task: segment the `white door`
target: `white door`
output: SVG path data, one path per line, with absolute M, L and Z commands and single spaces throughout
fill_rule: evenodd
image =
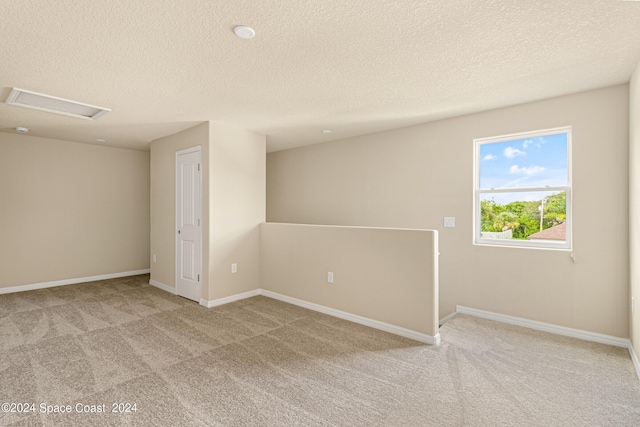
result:
M 200 169 L 201 157 L 200 147 L 195 147 L 190 149 L 179 151 L 176 156 L 176 217 L 177 221 L 176 234 L 176 284 L 177 294 L 199 302 L 201 298 L 201 243 L 202 239 L 201 230 L 201 173 Z

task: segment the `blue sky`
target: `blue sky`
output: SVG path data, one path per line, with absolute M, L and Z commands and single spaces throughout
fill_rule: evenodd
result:
M 496 143 L 488 143 L 480 145 L 480 189 L 495 188 L 532 187 L 566 185 L 568 181 L 567 156 L 567 137 L 565 133 L 532 138 L 525 138 Z M 514 200 L 538 200 L 550 193 L 505 193 L 488 195 L 499 203 L 507 203 Z

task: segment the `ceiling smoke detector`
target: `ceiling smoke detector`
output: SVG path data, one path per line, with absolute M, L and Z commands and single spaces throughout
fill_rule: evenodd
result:
M 65 99 L 42 94 L 17 88 L 13 88 L 9 96 L 5 102 L 9 105 L 12 105 L 65 115 L 78 118 L 96 120 L 112 110 Z
M 19 133 L 26 134 L 29 130 L 28 128 L 24 127 L 17 127 L 15 130 Z
M 256 33 L 255 32 L 251 27 L 240 25 L 241 26 L 236 26 L 233 30 L 236 35 L 240 38 L 245 39 L 250 39 L 254 37 Z

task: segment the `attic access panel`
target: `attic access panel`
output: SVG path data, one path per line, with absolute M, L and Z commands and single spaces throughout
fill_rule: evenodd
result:
M 84 119 L 95 120 L 103 116 L 112 110 L 104 108 L 56 97 L 25 90 L 17 88 L 13 88 L 5 103 L 9 105 L 13 105 L 28 108 Z

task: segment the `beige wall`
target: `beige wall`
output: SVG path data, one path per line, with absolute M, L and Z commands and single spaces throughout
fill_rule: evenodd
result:
M 265 223 L 261 227 L 262 269 L 262 288 L 288 296 L 434 336 L 438 333 L 437 280 L 437 232 L 425 230 L 403 230 Z M 328 271 L 334 272 L 334 284 L 327 283 Z
M 157 254 L 157 262 L 151 265 L 151 279 L 175 288 L 175 160 L 177 151 L 196 146 L 202 146 L 202 228 L 203 236 L 202 281 L 203 285 L 202 298 L 211 300 L 259 288 L 259 224 L 265 220 L 265 155 L 265 136 L 220 123 L 208 122 L 176 134 L 151 142 L 151 254 Z M 231 275 L 231 263 L 238 263 L 238 272 Z
M 208 301 L 256 289 L 260 287 L 260 255 L 259 224 L 265 221 L 266 211 L 266 136 L 219 123 L 211 123 L 210 132 L 210 156 L 211 174 L 210 183 L 211 193 L 210 222 L 211 226 L 209 268 L 210 282 Z M 238 267 L 237 273 L 231 274 L 231 263 L 236 263 Z
M 640 354 L 640 227 L 636 221 L 640 216 L 640 63 L 632 76 L 630 84 L 630 122 L 629 161 L 629 211 L 630 219 L 629 223 L 630 269 L 631 296 L 635 298 L 635 314 L 631 316 L 630 329 L 631 341 L 636 354 Z
M 0 287 L 6 287 L 132 271 L 149 268 L 149 153 L 136 151 L 0 132 Z
M 628 85 L 613 87 L 333 142 L 271 153 L 267 157 L 267 221 L 276 222 L 435 229 L 440 230 L 440 316 L 449 315 L 460 305 L 621 337 L 628 337 L 628 128 Z M 580 263 L 573 264 L 567 251 L 476 246 L 472 244 L 473 176 L 473 139 L 552 128 L 573 125 L 573 252 Z M 444 215 L 456 217 L 456 228 L 442 228 Z
M 209 186 L 208 182 L 209 170 L 209 123 L 207 122 L 181 132 L 153 141 L 150 146 L 151 156 L 151 255 L 156 254 L 156 263 L 151 262 L 151 279 L 167 286 L 175 288 L 176 268 L 175 258 L 176 238 L 176 191 L 175 187 L 176 173 L 176 152 L 192 147 L 201 146 L 202 165 L 202 226 L 203 236 L 207 236 L 209 232 L 208 214 L 209 210 Z M 208 240 L 203 237 L 202 247 L 203 253 L 203 261 L 208 258 L 209 250 Z M 204 268 L 202 277 L 203 293 L 207 293 L 208 270 Z

